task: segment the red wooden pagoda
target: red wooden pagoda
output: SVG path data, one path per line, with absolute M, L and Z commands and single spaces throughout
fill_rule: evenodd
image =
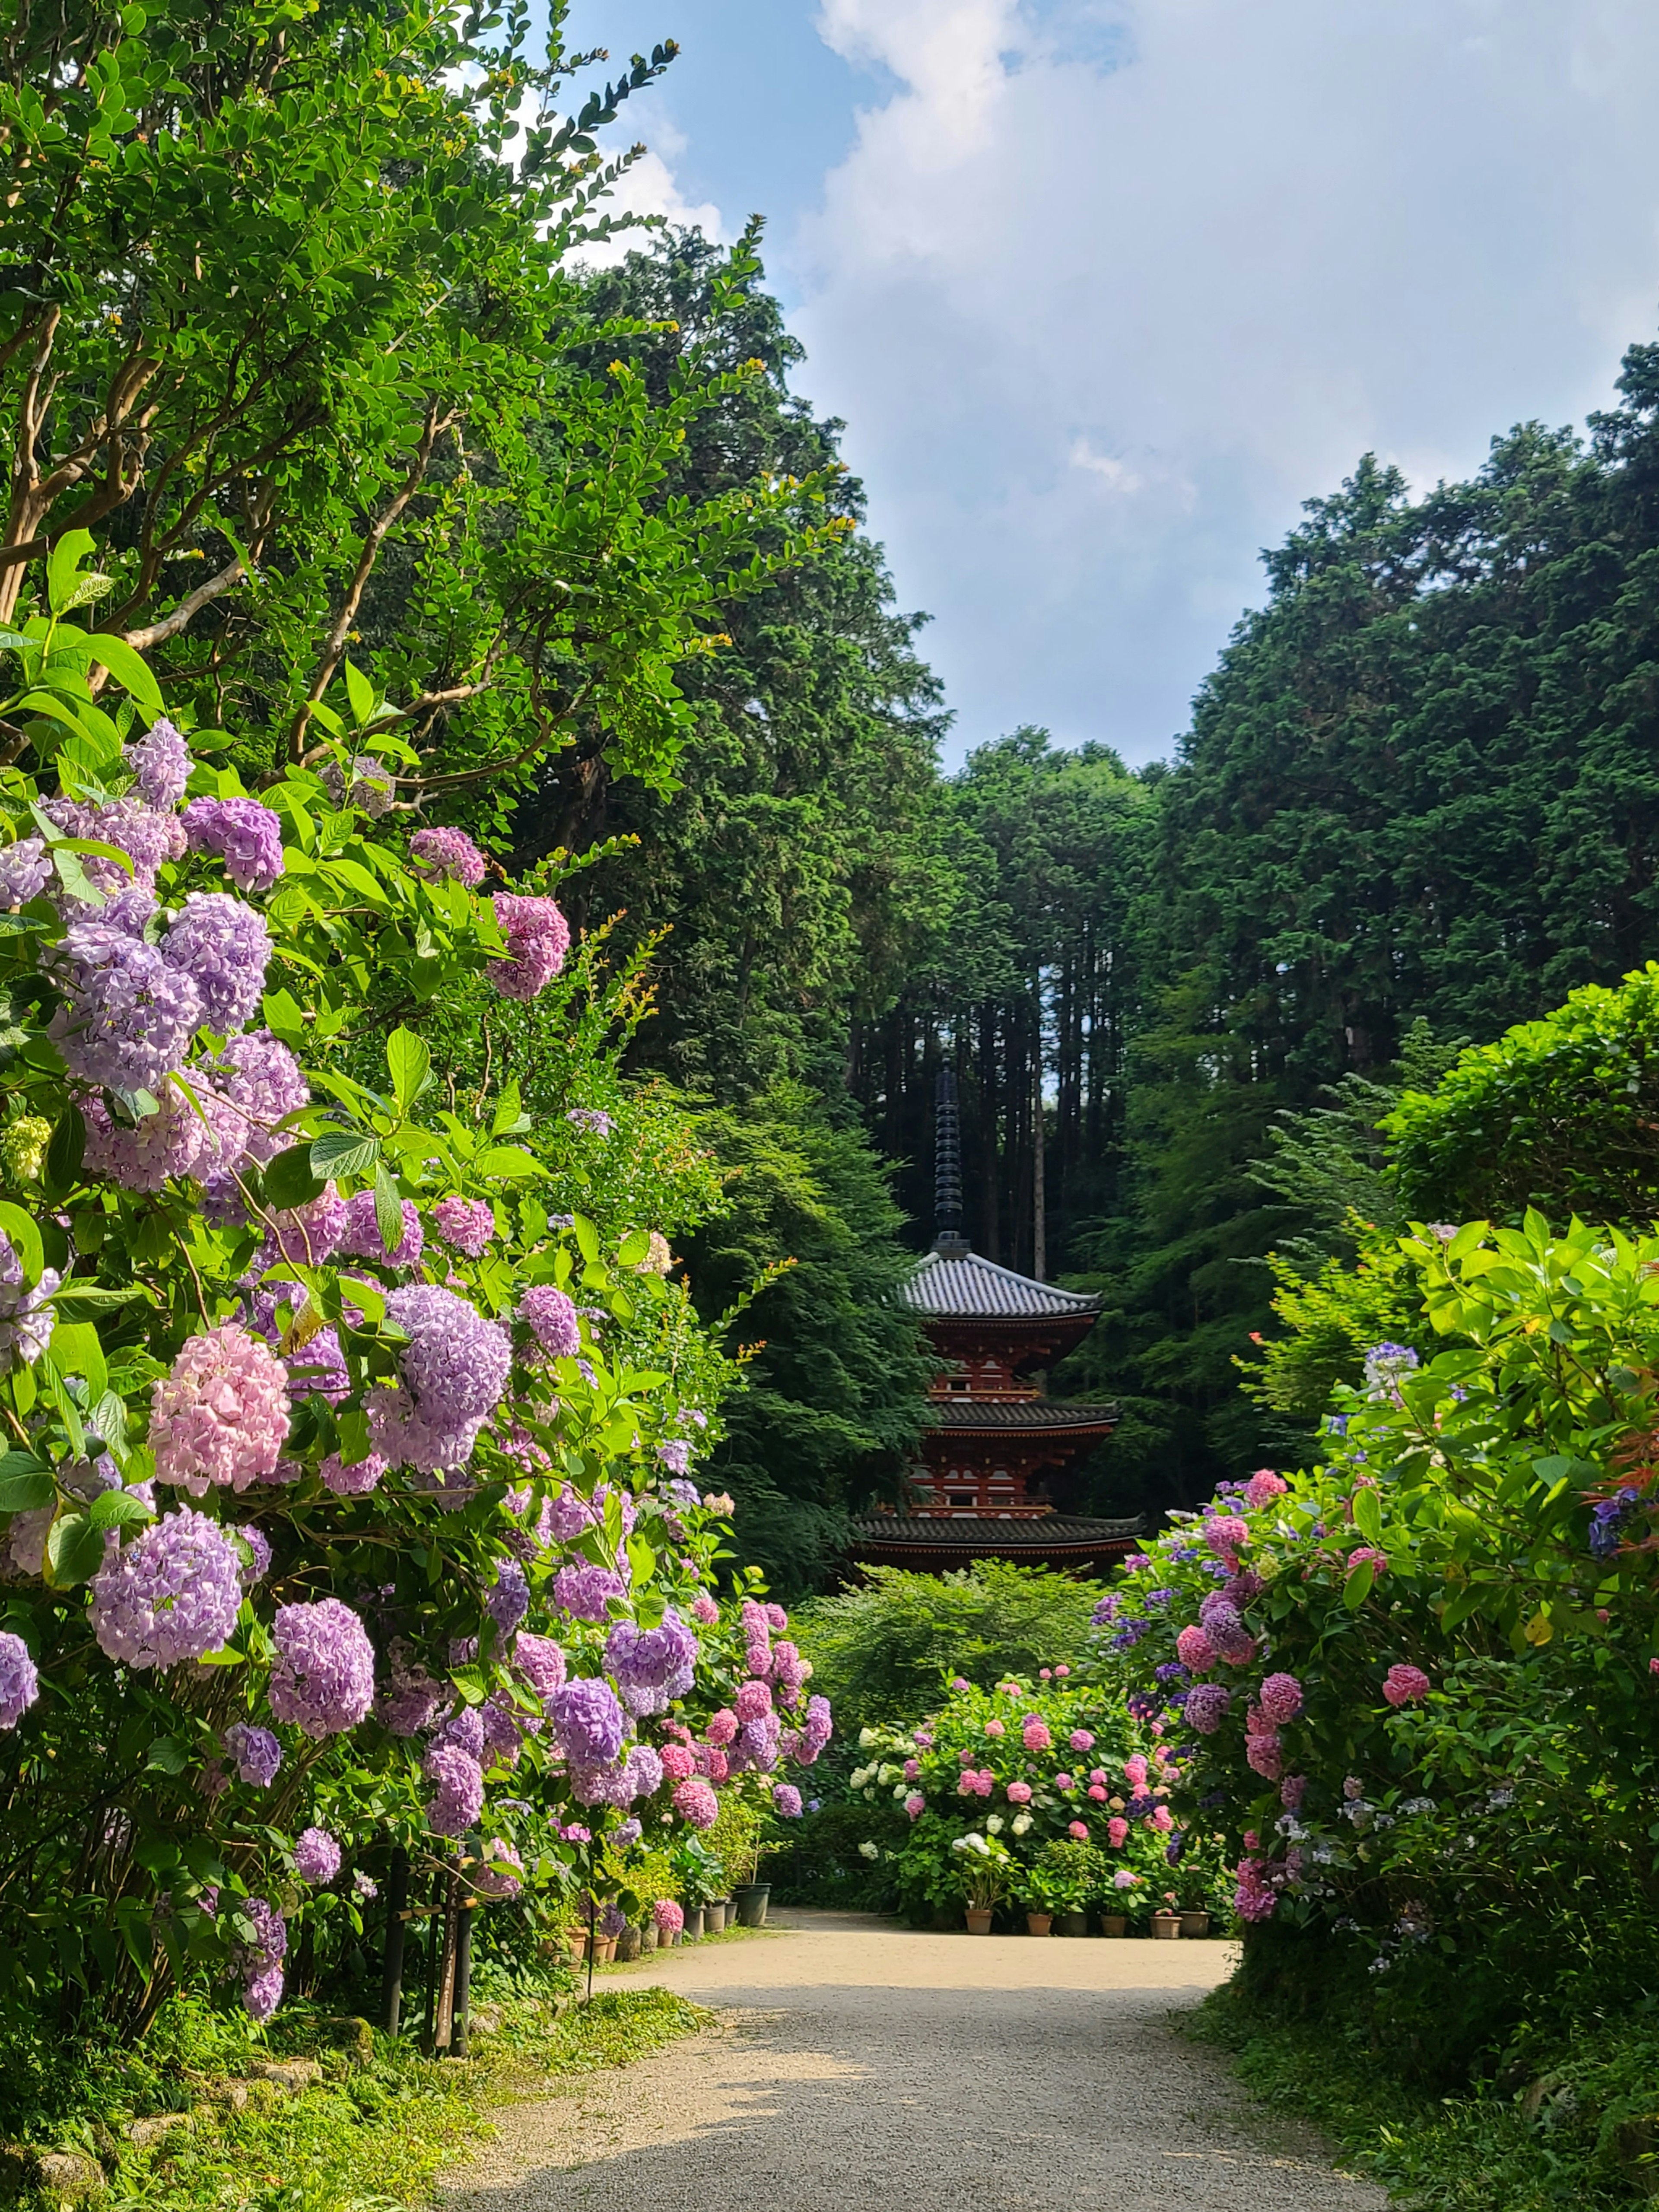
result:
M 1118 1416 L 1115 1405 L 1048 1399 L 1034 1377 L 1080 1343 L 1098 1316 L 1099 1299 L 1025 1277 L 976 1255 L 962 1232 L 954 1090 L 948 1074 L 941 1079 L 936 1170 L 940 1231 L 902 1293 L 919 1316 L 942 1364 L 932 1386 L 923 1462 L 911 1471 L 907 1500 L 857 1521 L 854 1559 L 939 1571 L 979 1557 L 999 1556 L 1073 1571 L 1097 1571 L 1134 1548 L 1139 1519 L 1106 1520 L 1069 1515 L 1057 1509 L 1054 1495 L 1069 1462 L 1110 1434 Z

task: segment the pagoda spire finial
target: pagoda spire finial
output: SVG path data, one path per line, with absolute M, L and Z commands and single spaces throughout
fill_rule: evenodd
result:
M 936 1097 L 934 1173 L 936 1231 L 933 1250 L 944 1257 L 964 1257 L 970 1249 L 963 1231 L 959 1108 L 954 1072 L 947 1064 L 939 1072 Z

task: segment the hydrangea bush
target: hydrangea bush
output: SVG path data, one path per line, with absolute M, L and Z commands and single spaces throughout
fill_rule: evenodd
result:
M 1505 1943 L 1560 1969 L 1594 1949 L 1603 1913 L 1624 1902 L 1640 1925 L 1659 1866 L 1651 1819 L 1659 1704 L 1659 1614 L 1651 1562 L 1659 1546 L 1659 1444 L 1651 1379 L 1659 1368 L 1659 1242 L 1576 1224 L 1562 1237 L 1531 1214 L 1520 1229 L 1440 1225 L 1404 1237 L 1401 1255 L 1423 1285 L 1425 1342 L 1373 1344 L 1360 1386 L 1338 1388 L 1316 1467 L 1228 1484 L 1200 1512 L 1177 1515 L 1103 1601 L 1097 1614 L 1117 1679 L 1175 1750 L 1176 1814 L 1210 1821 L 1229 1838 L 1240 1917 L 1352 1936 L 1380 1979 L 1425 1952 L 1490 1960 Z
M 823 1751 L 831 1717 L 754 1577 L 716 1596 L 726 1500 L 699 1492 L 695 1468 L 733 1371 L 697 1325 L 660 1233 L 549 1206 L 581 1149 L 607 1140 L 616 1117 L 530 1127 L 508 1066 L 463 1111 L 420 1031 L 440 995 L 481 988 L 520 1008 L 551 987 L 568 959 L 569 934 L 547 884 L 489 890 L 486 860 L 461 832 L 410 826 L 349 750 L 250 793 L 173 726 L 139 656 L 70 622 L 82 546 L 53 557 L 49 611 L 26 624 L 18 714 L 27 738 L 0 774 L 0 966 L 7 1093 L 0 1146 L 0 1753 L 9 1765 L 3 1999 L 71 2013 L 79 1994 L 137 2033 L 181 1978 L 228 1980 L 258 2020 L 280 2002 L 295 1917 L 362 1915 L 378 1885 L 353 1859 L 395 1840 L 493 1899 L 604 1888 L 629 1845 L 706 1830 L 731 1791 L 787 1810 L 790 1771 Z

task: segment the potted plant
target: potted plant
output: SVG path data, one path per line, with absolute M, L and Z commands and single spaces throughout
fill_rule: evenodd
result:
M 1013 1863 L 1006 1846 L 976 1831 L 955 1839 L 950 1848 L 961 1860 L 957 1885 L 963 1899 L 968 1929 L 971 1935 L 988 1936 L 996 1906 L 1007 1890 Z
M 1023 1871 L 1017 1886 L 1019 1900 L 1025 1907 L 1028 1934 L 1033 1936 L 1046 1937 L 1051 1934 L 1054 1914 L 1063 1900 L 1066 1892 L 1064 1881 L 1040 1865 Z
M 732 1808 L 745 1815 L 741 1827 L 726 1850 L 741 1878 L 733 1884 L 732 1895 L 734 1924 L 757 1929 L 765 1925 L 770 1885 L 759 1880 L 759 1865 L 763 1857 L 785 1847 L 780 1841 L 763 1841 L 763 1813 L 748 1801 L 739 1799 Z
M 671 1859 L 684 1905 L 684 1941 L 695 1942 L 724 1924 L 723 1915 L 719 1921 L 709 1920 L 709 1909 L 720 1893 L 725 1874 L 719 1858 L 696 1835 L 686 1838 L 674 1851 Z
M 1126 1869 L 1119 1868 L 1098 1893 L 1097 1901 L 1101 1917 L 1102 1933 L 1108 1936 L 1123 1936 L 1126 1933 L 1130 1908 L 1137 1902 L 1135 1893 L 1144 1887 L 1143 1878 Z
M 1098 1883 L 1103 1866 L 1101 1852 L 1089 1841 L 1067 1838 L 1049 1842 L 1038 1855 L 1037 1864 L 1051 1884 L 1054 1911 L 1059 1915 L 1060 1933 L 1078 1938 L 1088 1934 L 1087 1902 Z
M 1164 1893 L 1164 1901 L 1155 1909 L 1152 1917 L 1152 1932 L 1154 1937 L 1163 1940 L 1172 1940 L 1179 1937 L 1182 1932 L 1182 1918 L 1177 1905 L 1176 1893 L 1172 1890 Z

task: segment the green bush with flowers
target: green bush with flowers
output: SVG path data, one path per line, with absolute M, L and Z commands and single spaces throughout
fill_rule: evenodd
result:
M 1659 1988 L 1650 1903 L 1659 1889 L 1653 1802 L 1659 1767 L 1659 1240 L 1577 1224 L 1559 1236 L 1535 1212 L 1514 1229 L 1479 1223 L 1412 1231 L 1401 1250 L 1422 1285 L 1424 1342 L 1373 1345 L 1360 1386 L 1338 1387 L 1318 1466 L 1286 1476 L 1263 1469 L 1159 1534 L 1099 1607 L 1110 1663 L 1133 1710 L 1161 1717 L 1171 1744 L 1176 1809 L 1225 1835 L 1234 1861 L 1237 1909 L 1258 1936 L 1246 1972 L 1283 1978 L 1301 1950 L 1326 1960 L 1319 1978 L 1362 1990 L 1373 2021 L 1426 2078 L 1452 2078 L 1506 2039 L 1559 2032 L 1538 2024 Z
M 738 1794 L 785 1819 L 801 1810 L 790 1772 L 829 1741 L 829 1709 L 753 1574 L 717 1599 L 728 1504 L 690 1480 L 735 1371 L 697 1322 L 656 1221 L 615 1218 L 618 1180 L 594 1169 L 616 1116 L 579 1097 L 551 1125 L 531 1126 L 509 1060 L 477 1097 L 458 1098 L 421 1027 L 439 994 L 481 989 L 514 1009 L 539 1000 L 565 969 L 569 934 L 545 878 L 484 891 L 492 863 L 461 831 L 387 808 L 366 735 L 397 759 L 386 702 L 348 670 L 351 730 L 251 793 L 174 727 L 141 657 L 73 618 L 101 589 L 73 532 L 48 562 L 39 608 L 0 642 L 15 664 L 0 778 L 0 1748 L 8 1784 L 0 1818 L 0 2033 L 140 2034 L 178 1987 L 218 1984 L 261 2021 L 317 1970 L 317 1938 L 359 1943 L 385 1922 L 387 1871 L 453 1929 L 459 1898 L 632 1911 L 629 1853 L 708 1832 Z M 572 1055 L 604 1073 L 606 1044 L 595 1032 Z M 598 1220 L 569 1198 L 611 1188 Z

